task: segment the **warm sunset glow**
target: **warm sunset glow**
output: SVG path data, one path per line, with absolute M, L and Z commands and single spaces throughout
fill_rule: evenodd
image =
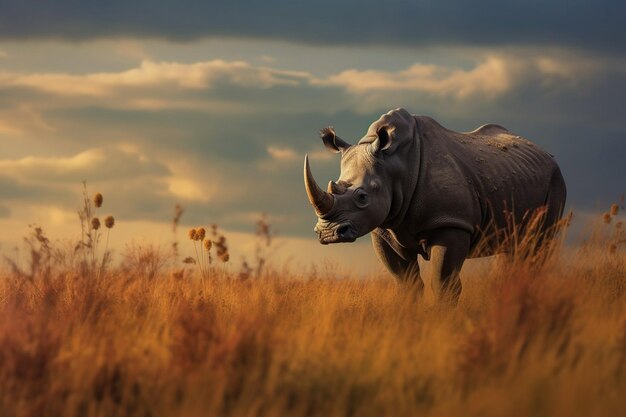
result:
M 450 0 L 184 1 L 164 0 L 0 1 L 0 416 L 248 416 L 252 417 L 555 416 L 618 416 L 626 410 L 626 105 L 626 2 L 616 0 L 484 1 Z

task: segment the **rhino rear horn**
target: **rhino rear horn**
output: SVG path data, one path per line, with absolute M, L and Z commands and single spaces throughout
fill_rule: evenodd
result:
M 345 193 L 346 189 L 343 185 L 340 185 L 333 181 L 330 181 L 327 188 L 327 192 L 333 194 L 341 194 Z
M 314 208 L 318 216 L 322 216 L 330 212 L 334 204 L 334 197 L 330 194 L 322 190 L 317 184 L 311 172 L 308 157 L 306 154 L 304 164 L 304 181 L 307 194 L 310 202 Z

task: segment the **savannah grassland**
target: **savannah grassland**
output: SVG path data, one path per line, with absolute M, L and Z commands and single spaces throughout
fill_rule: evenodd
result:
M 163 254 L 150 248 L 130 247 L 119 265 L 93 262 L 90 250 L 56 247 L 40 232 L 34 231 L 30 264 L 21 268 L 7 263 L 0 274 L 0 416 L 549 416 L 619 416 L 626 410 L 626 264 L 622 229 L 615 216 L 608 215 L 599 220 L 585 242 L 554 254 L 541 268 L 527 261 L 504 262 L 491 259 L 482 268 L 469 268 L 461 273 L 464 287 L 459 306 L 451 308 L 434 304 L 430 295 L 420 302 L 388 276 L 339 276 L 331 267 L 296 271 L 272 264 L 242 280 L 238 266 L 226 267 L 216 256 L 202 275 L 198 265 L 167 262 Z

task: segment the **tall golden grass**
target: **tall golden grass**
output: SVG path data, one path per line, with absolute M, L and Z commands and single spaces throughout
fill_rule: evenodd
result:
M 28 271 L 6 268 L 0 275 L 0 416 L 491 416 L 619 416 L 626 410 L 626 261 L 616 221 L 605 224 L 600 217 L 597 232 L 582 246 L 560 251 L 540 266 L 533 263 L 488 261 L 483 267 L 465 269 L 461 275 L 464 287 L 459 305 L 453 309 L 416 299 L 387 276 L 337 278 L 335 272 L 289 272 L 278 265 L 266 266 L 260 275 L 243 279 L 236 272 L 215 266 L 202 274 L 168 268 L 155 250 L 133 248 L 121 266 L 92 269 L 79 267 L 80 263 L 52 262 L 50 268 Z

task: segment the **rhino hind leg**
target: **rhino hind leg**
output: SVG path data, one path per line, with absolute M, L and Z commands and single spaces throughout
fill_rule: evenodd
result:
M 457 304 L 462 288 L 460 278 L 460 270 L 469 252 L 471 235 L 467 232 L 463 230 L 454 228 L 445 228 L 433 232 L 431 236 L 430 264 L 432 271 L 431 283 L 434 295 L 438 302 L 453 305 Z
M 371 237 L 373 246 L 378 258 L 392 275 L 393 275 L 402 286 L 408 286 L 413 291 L 415 291 L 417 297 L 420 299 L 423 293 L 424 285 L 420 275 L 419 265 L 417 261 L 417 254 L 413 257 L 414 261 L 407 261 L 395 252 L 395 251 L 382 237 L 375 233 L 371 233 Z

